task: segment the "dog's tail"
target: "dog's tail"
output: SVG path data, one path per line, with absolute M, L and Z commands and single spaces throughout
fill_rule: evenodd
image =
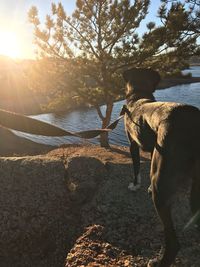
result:
M 196 219 L 195 220 L 195 224 L 197 224 L 200 230 L 200 227 L 200 192 L 200 159 L 197 159 L 195 163 L 193 178 L 192 184 L 191 195 L 190 201 L 191 209 L 193 214 Z

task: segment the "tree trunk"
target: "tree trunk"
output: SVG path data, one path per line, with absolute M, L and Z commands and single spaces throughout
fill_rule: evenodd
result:
M 109 142 L 108 133 L 104 133 L 100 135 L 100 146 L 106 148 L 110 148 Z
M 113 101 L 109 101 L 107 104 L 106 109 L 106 114 L 102 121 L 102 129 L 107 127 L 109 125 L 111 118 L 112 111 L 113 107 Z M 101 147 L 109 148 L 110 147 L 109 142 L 108 133 L 104 133 L 100 135 L 100 143 Z
M 104 61 L 104 59 L 102 56 L 102 60 L 101 73 L 104 86 L 105 97 L 106 101 L 106 109 L 105 116 L 103 116 L 99 108 L 98 114 L 99 114 L 102 121 L 102 129 L 106 128 L 109 124 L 111 119 L 111 116 L 113 108 L 113 97 L 108 94 L 107 89 L 111 87 L 112 85 L 112 83 L 110 81 L 110 76 L 107 71 L 106 64 Z M 100 143 L 101 147 L 109 148 L 110 147 L 109 142 L 108 133 L 104 133 L 100 135 Z
M 102 133 L 100 136 L 100 143 L 101 147 L 108 148 L 110 147 L 109 142 L 108 133 Z M 102 128 L 104 128 L 106 127 L 103 127 L 104 123 L 102 124 Z

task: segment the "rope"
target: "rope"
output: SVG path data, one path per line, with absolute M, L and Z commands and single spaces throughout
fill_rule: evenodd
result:
M 118 123 L 123 117 L 124 115 L 127 111 L 128 110 L 125 105 L 124 105 L 122 109 L 118 118 L 104 129 L 93 129 L 84 131 L 74 132 L 68 131 L 66 130 L 45 122 L 40 121 L 36 119 L 28 117 L 24 115 L 19 114 L 3 110 L 0 109 L 0 125 L 1 125 L 7 128 L 28 133 L 37 135 L 50 136 L 73 136 L 85 139 L 90 139 L 98 136 L 103 133 L 112 131 L 113 130 L 117 127 Z

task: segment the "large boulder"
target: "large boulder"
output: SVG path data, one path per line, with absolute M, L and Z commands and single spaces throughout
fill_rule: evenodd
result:
M 80 212 L 85 203 L 88 203 L 96 192 L 100 183 L 106 176 L 107 172 L 104 164 L 100 161 L 94 158 L 86 157 L 69 157 L 66 161 L 66 168 L 63 161 L 55 158 L 42 156 L 35 156 L 33 157 L 20 157 L 0 158 L 0 257 L 1 267 L 21 266 L 26 267 L 45 266 L 64 266 L 67 253 L 72 246 L 74 240 L 79 235 L 82 228 L 80 220 Z
M 18 266 L 62 266 L 61 261 L 63 264 L 66 254 L 67 236 L 71 230 L 69 224 L 68 193 L 65 178 L 65 171 L 64 164 L 60 160 L 41 157 L 23 157 L 19 158 L 0 158 L 0 257 L 1 267 Z

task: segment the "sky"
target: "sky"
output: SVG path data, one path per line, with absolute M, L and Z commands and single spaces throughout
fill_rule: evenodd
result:
M 41 20 L 45 18 L 46 14 L 50 14 L 52 0 L 1 0 L 0 3 L 0 55 L 5 55 L 10 56 L 16 58 L 35 58 L 35 47 L 33 43 L 34 39 L 33 32 L 33 28 L 28 21 L 27 14 L 29 9 L 33 5 L 37 7 L 39 11 L 39 16 Z M 143 32 L 145 28 L 146 22 L 152 21 L 159 22 L 158 18 L 156 18 L 158 8 L 160 4 L 160 0 L 152 0 L 151 3 L 148 16 L 146 18 L 145 22 L 142 23 L 141 28 L 141 32 Z M 53 0 L 54 3 L 62 2 L 68 14 L 72 13 L 75 7 L 76 0 Z

